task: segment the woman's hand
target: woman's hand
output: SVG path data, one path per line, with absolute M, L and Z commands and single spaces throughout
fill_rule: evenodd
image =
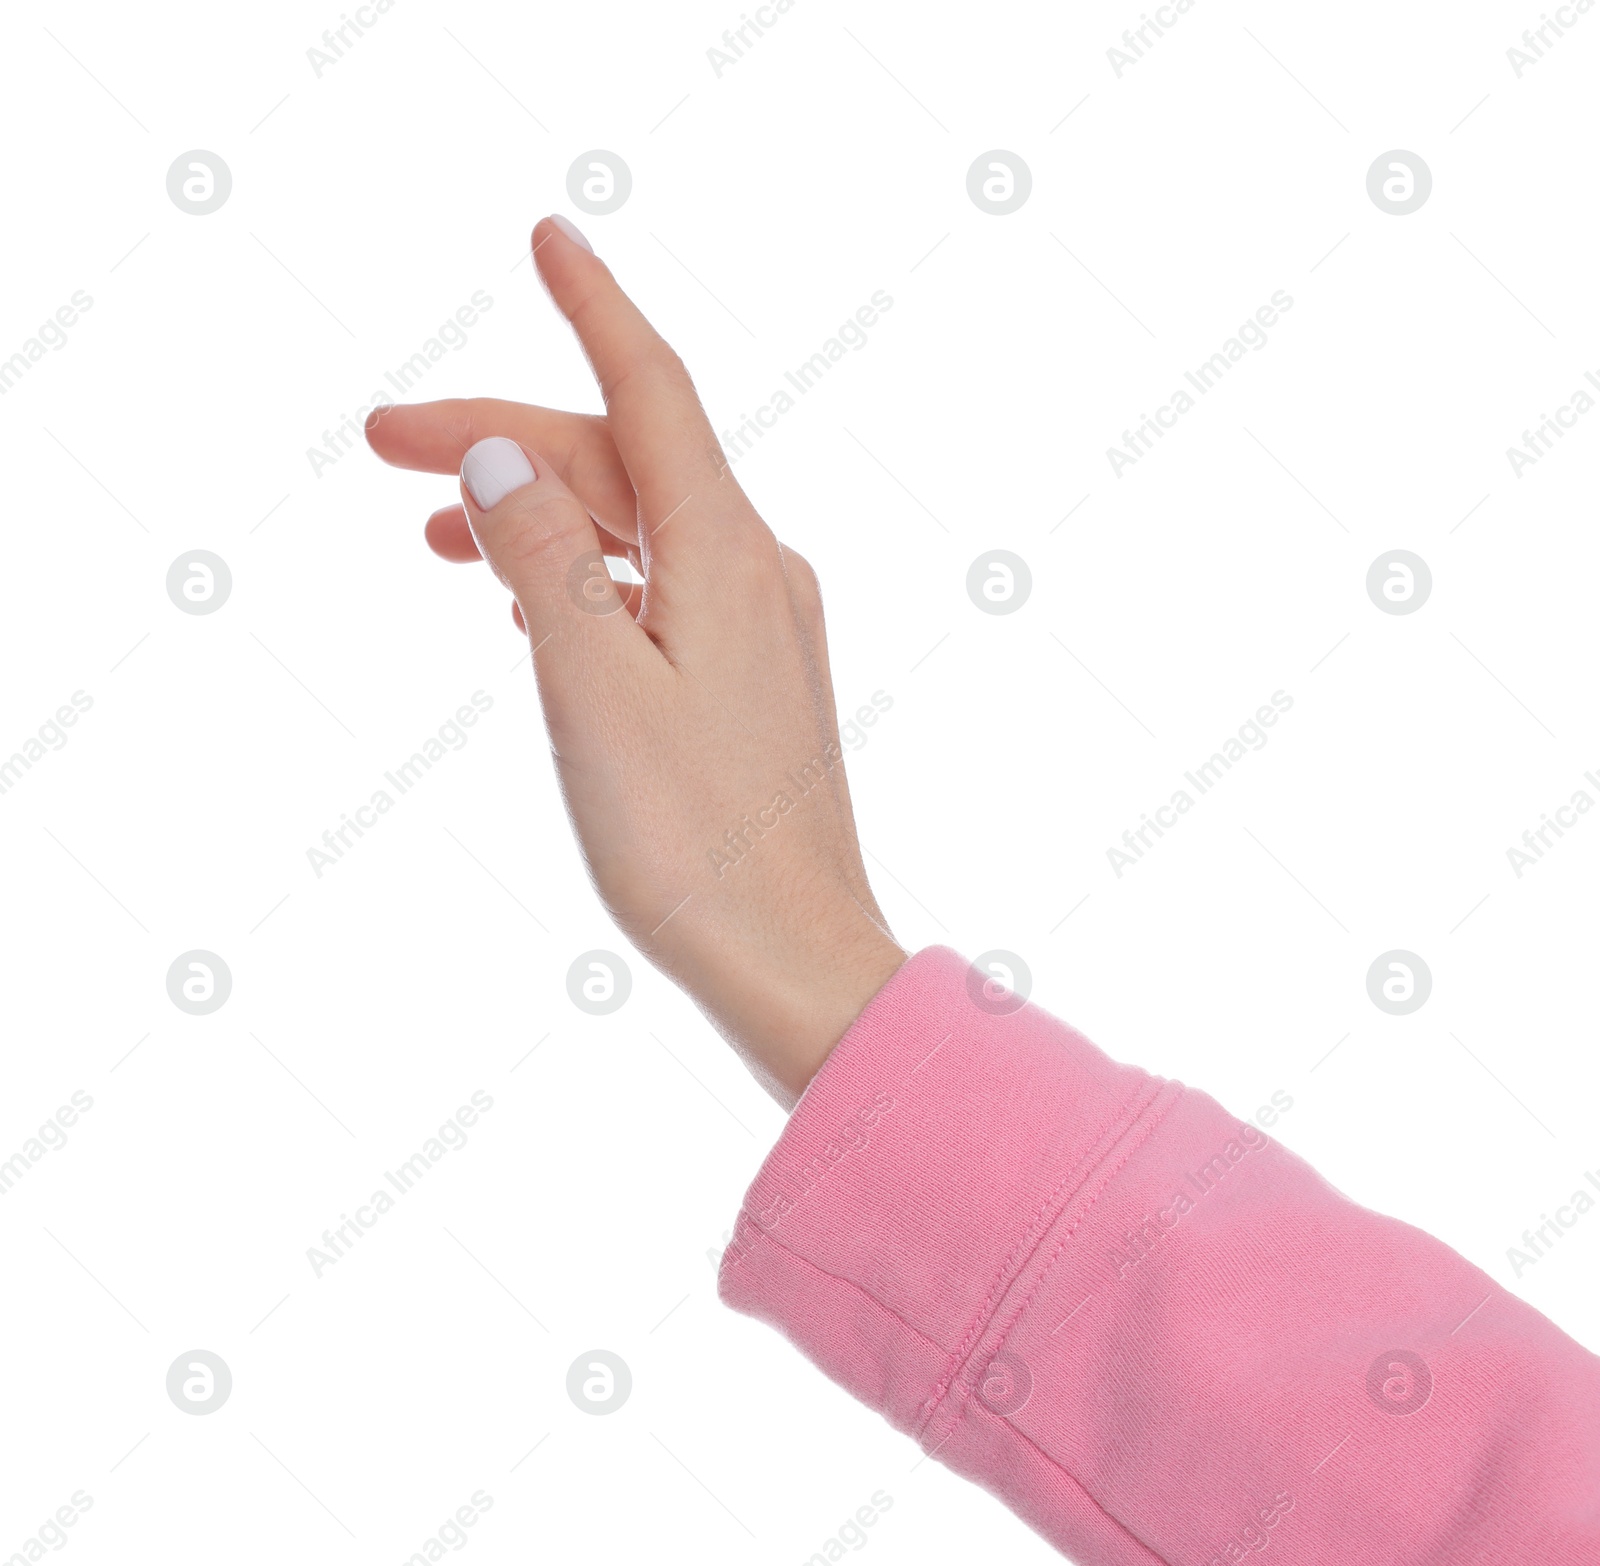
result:
M 561 788 L 591 874 L 605 906 L 636 948 L 691 995 L 779 1102 L 791 1106 L 850 1023 L 904 959 L 871 894 L 857 842 L 835 716 L 820 596 L 812 567 L 773 536 L 734 480 L 685 368 L 566 219 L 545 218 L 533 231 L 534 262 L 555 304 L 576 330 L 609 410 L 604 418 L 484 399 L 386 408 L 368 420 L 368 440 L 379 457 L 401 467 L 462 474 L 462 505 L 435 513 L 426 525 L 429 544 L 449 560 L 484 558 L 513 594 L 518 625 L 526 629 Z M 644 585 L 613 584 L 601 554 L 630 558 Z

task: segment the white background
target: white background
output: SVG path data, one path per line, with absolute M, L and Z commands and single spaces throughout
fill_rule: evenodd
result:
M 719 431 L 758 406 L 878 289 L 893 309 L 738 468 L 758 507 L 822 574 L 841 710 L 883 691 L 894 704 L 848 763 L 870 869 L 901 943 L 1021 953 L 1041 1001 L 1117 1056 L 1204 1087 L 1244 1116 L 1282 1089 L 1295 1103 L 1274 1131 L 1354 1198 L 1428 1228 L 1596 1348 L 1600 1212 L 1516 1279 L 1506 1251 L 1600 1166 L 1594 1008 L 1600 816 L 1589 815 L 1519 880 L 1505 852 L 1600 767 L 1593 697 L 1597 410 L 1519 479 L 1505 451 L 1597 371 L 1593 98 L 1600 14 L 1588 13 L 1519 80 L 1505 54 L 1537 10 L 1479 4 L 1294 8 L 1200 0 L 1120 78 L 1106 56 L 1138 8 L 796 4 L 720 78 L 706 54 L 740 18 L 735 4 L 539 7 L 401 0 L 319 77 L 307 59 L 338 6 L 14 6 L 5 17 L 3 358 L 81 288 L 94 305 L 0 400 L 7 507 L 0 754 L 10 755 L 80 689 L 93 707 L 0 801 L 6 966 L 0 1160 L 80 1089 L 95 1107 L 1 1199 L 0 1552 L 15 1550 L 78 1488 L 95 1499 L 65 1545 L 78 1561 L 403 1561 L 478 1489 L 495 1503 L 466 1537 L 471 1558 L 803 1562 L 880 1488 L 895 1499 L 865 1547 L 883 1563 L 1055 1558 L 1029 1531 L 829 1384 L 776 1335 L 718 1305 L 710 1261 L 781 1118 L 685 1000 L 634 958 L 632 999 L 607 1019 L 579 1013 L 564 980 L 578 953 L 622 946 L 593 899 L 559 807 L 528 670 L 496 584 L 428 554 L 419 527 L 455 482 L 387 471 L 360 446 L 317 474 L 307 454 L 480 288 L 494 305 L 418 389 L 598 408 L 579 353 L 526 264 L 526 231 L 547 210 L 569 211 L 690 364 Z M 320 1279 L 305 1252 L 478 1089 L 495 1100 L 467 1142 Z M 469 738 L 319 880 L 305 852 L 478 690 L 494 701 Z M 1106 853 L 1278 689 L 1294 706 L 1256 751 L 1120 879 Z M 1268 339 L 1120 479 L 1105 453 L 1279 289 L 1294 299 Z M 191 947 L 220 953 L 234 976 L 227 1005 L 195 1018 L 167 1000 L 166 969 Z M 1014 615 L 980 614 L 964 591 L 971 562 L 1001 547 L 1029 562 L 1034 592 Z M 1420 953 L 1434 976 L 1426 1006 L 1394 1018 L 1368 1000 L 1367 967 L 1393 947 Z M 1433 595 L 1416 614 L 1382 614 L 1364 590 L 1369 564 L 1398 547 L 1429 562 Z M 164 590 L 169 564 L 197 548 L 229 562 L 233 594 L 214 615 L 180 614 Z M 599 1419 L 568 1400 L 566 1367 L 596 1347 L 632 1366 L 629 1403 Z M 228 1404 L 188 1418 L 165 1395 L 167 1366 L 198 1347 L 232 1367 Z M 634 193 L 614 216 L 574 210 L 566 170 L 592 148 L 626 160 Z M 1392 148 L 1429 164 L 1432 198 L 1401 218 L 1368 199 L 1367 168 Z M 1031 199 L 999 218 L 968 199 L 967 168 L 992 148 L 1027 161 Z M 228 163 L 232 196 L 208 217 L 174 206 L 166 170 L 191 148 Z

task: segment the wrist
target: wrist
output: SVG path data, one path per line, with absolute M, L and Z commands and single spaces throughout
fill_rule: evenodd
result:
M 792 1108 L 834 1048 L 868 1004 L 911 955 L 863 914 L 846 935 L 818 939 L 801 952 L 777 954 L 778 960 L 731 964 L 711 995 L 703 995 L 699 1003 L 764 1087 L 787 1110 Z

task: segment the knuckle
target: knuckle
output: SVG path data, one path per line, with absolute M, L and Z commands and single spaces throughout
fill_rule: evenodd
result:
M 559 567 L 565 569 L 584 549 L 586 516 L 580 516 L 577 507 L 565 497 L 545 500 L 519 495 L 508 508 L 509 514 L 501 528 L 496 552 L 509 570 L 519 574 Z
M 796 551 L 785 546 L 780 546 L 785 574 L 798 609 L 809 624 L 819 625 L 823 618 L 823 604 L 819 580 L 811 563 Z
M 732 527 L 724 545 L 725 557 L 729 567 L 742 582 L 748 586 L 780 590 L 784 579 L 783 552 L 775 537 L 765 525 L 758 521 Z
M 648 395 L 661 398 L 668 407 L 679 407 L 689 400 L 699 400 L 686 365 L 673 349 L 661 339 L 657 338 L 640 351 L 634 370 Z
M 686 364 L 679 354 L 663 339 L 657 338 L 652 348 L 652 360 L 657 372 L 664 379 L 681 387 L 693 390 L 692 378 Z
M 607 303 L 599 286 L 591 282 L 583 291 L 580 296 L 570 303 L 566 312 L 568 320 L 581 339 L 587 340 L 590 329 L 597 316 L 603 320 L 606 313 Z

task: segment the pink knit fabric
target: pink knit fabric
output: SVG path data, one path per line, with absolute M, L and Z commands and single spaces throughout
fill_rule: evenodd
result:
M 1282 1566 L 1454 1566 L 1497 1561 L 1579 1566 L 1600 1564 L 1600 1361 L 1434 1238 L 1349 1202 L 1293 1155 L 1201 1093 L 1113 1062 L 1065 1024 L 993 990 L 953 950 L 931 947 L 910 960 L 869 1005 L 809 1087 L 748 1193 L 720 1271 L 721 1298 L 783 1330 L 825 1372 L 958 1472 L 989 1488 L 1058 1548 L 1085 1566 L 1213 1566 L 1266 1556 Z

